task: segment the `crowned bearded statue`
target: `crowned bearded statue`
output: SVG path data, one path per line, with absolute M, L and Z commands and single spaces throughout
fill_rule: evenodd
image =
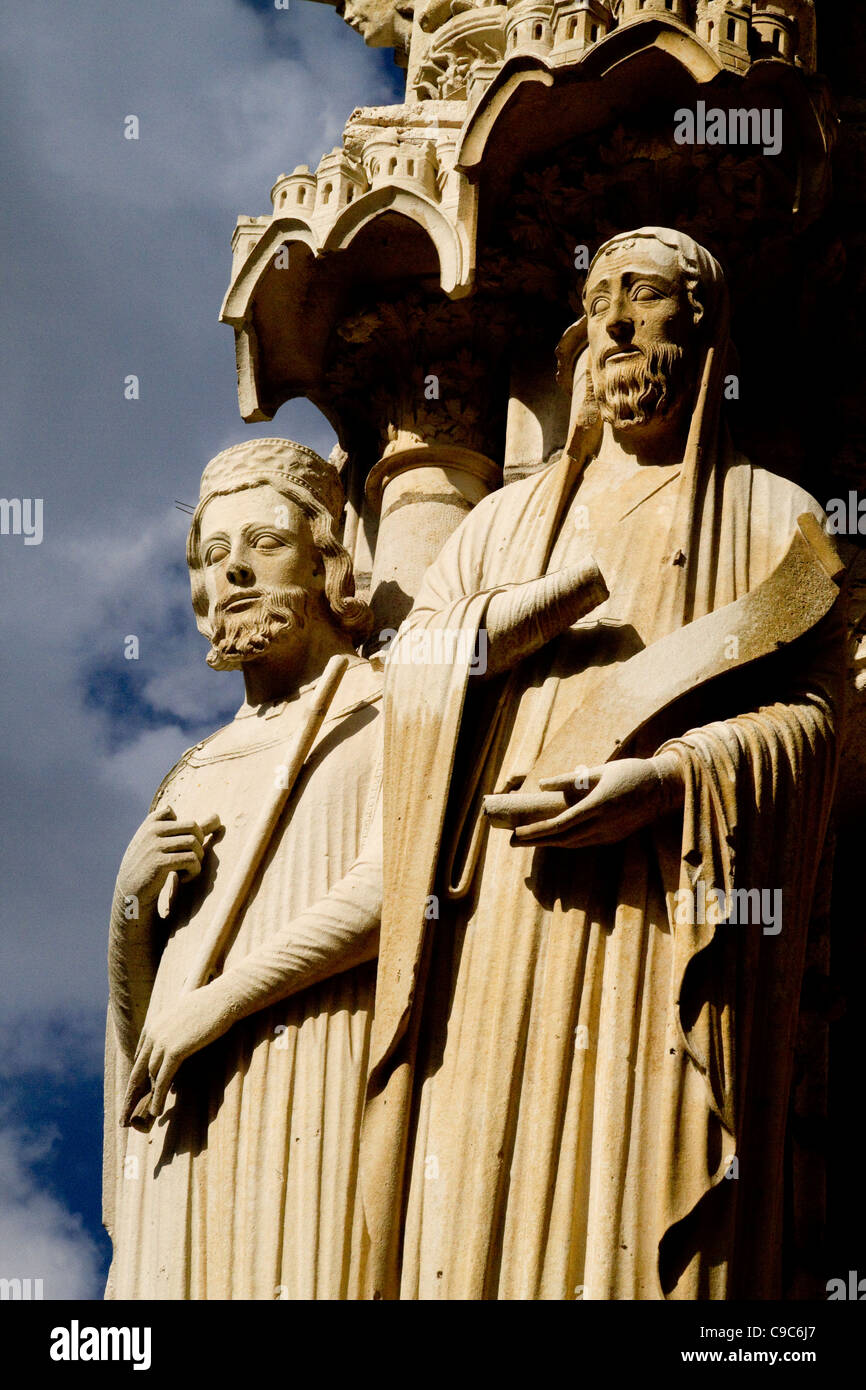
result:
M 344 496 L 336 470 L 309 449 L 278 439 L 255 439 L 219 454 L 205 469 L 186 554 L 198 626 L 211 642 L 210 666 L 243 671 L 246 698 L 232 722 L 186 752 L 165 778 L 120 865 L 110 927 L 104 1218 L 115 1248 L 107 1296 L 124 1299 L 345 1298 L 358 1296 L 363 1223 L 357 1189 L 357 1150 L 365 1083 L 381 890 L 379 673 L 354 650 L 370 626 L 369 609 L 355 597 L 351 563 L 337 536 Z
M 816 501 L 788 481 L 751 463 L 733 448 L 721 411 L 731 369 L 727 288 L 718 261 L 684 234 L 646 227 L 605 243 L 593 260 L 584 291 L 585 316 L 564 338 L 560 367 L 574 385 L 568 445 L 558 462 L 481 500 L 432 564 L 387 664 L 385 700 L 384 899 L 369 1092 L 361 1155 L 372 1296 L 432 1299 L 713 1299 L 780 1295 L 786 1118 L 810 905 L 836 777 L 842 632 L 840 569 Z M 442 630 L 468 635 L 449 664 L 400 659 L 401 646 Z M 486 633 L 487 677 L 456 654 L 477 650 L 478 633 Z

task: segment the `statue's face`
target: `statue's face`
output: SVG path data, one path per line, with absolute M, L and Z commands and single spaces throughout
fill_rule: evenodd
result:
M 412 1 L 398 5 L 394 0 L 338 0 L 337 11 L 348 25 L 361 34 L 368 46 L 391 47 L 407 43 L 412 21 Z
M 305 640 L 311 597 L 322 592 L 325 574 L 322 558 L 313 542 L 309 521 L 301 508 L 266 483 L 252 488 L 213 498 L 202 511 L 199 550 L 207 599 L 212 648 L 208 663 L 220 669 L 232 669 L 261 656 L 274 645 L 297 644 Z
M 696 344 L 696 312 L 689 299 L 675 250 L 643 238 L 613 246 L 593 267 L 584 292 L 593 388 L 603 419 L 625 430 L 647 424 L 653 417 L 666 415 L 680 403 L 691 376 Z

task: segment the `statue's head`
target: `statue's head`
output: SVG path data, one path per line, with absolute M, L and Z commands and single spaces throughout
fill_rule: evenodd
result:
M 326 623 L 358 643 L 368 633 L 372 621 L 369 607 L 355 596 L 351 560 L 336 535 L 345 499 L 337 470 L 310 449 L 283 439 L 254 439 L 219 453 L 206 467 L 186 546 L 193 605 L 199 630 L 212 642 L 207 663 L 219 670 L 235 669 L 268 653 L 273 647 L 304 646 L 315 623 Z
M 414 0 L 401 0 L 400 4 L 392 0 L 336 0 L 337 12 L 347 24 L 359 33 L 368 45 L 376 47 L 390 47 L 407 50 L 411 35 Z
M 687 401 L 694 386 L 701 355 L 705 301 L 702 265 L 711 265 L 721 274 L 714 260 L 686 236 L 665 228 L 645 228 L 613 238 L 600 248 L 590 266 L 583 294 L 589 355 L 587 392 L 593 397 L 603 420 L 621 431 L 639 430 L 676 413 Z

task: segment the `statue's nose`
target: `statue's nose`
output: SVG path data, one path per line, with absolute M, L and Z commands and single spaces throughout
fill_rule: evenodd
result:
M 605 326 L 609 336 L 619 343 L 631 338 L 634 331 L 634 324 L 630 318 L 620 312 L 615 312 Z
M 251 568 L 245 561 L 238 559 L 233 559 L 229 564 L 226 571 L 226 577 L 229 582 L 235 584 L 242 584 L 249 583 L 254 575 Z

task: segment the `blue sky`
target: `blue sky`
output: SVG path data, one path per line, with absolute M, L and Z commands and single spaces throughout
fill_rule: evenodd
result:
M 276 176 L 333 148 L 353 107 L 400 100 L 401 78 L 388 52 L 368 50 L 328 6 L 292 0 L 288 12 L 258 0 L 154 0 L 130 6 L 107 0 L 46 1 L 7 9 L 0 37 L 0 116 L 5 316 L 1 496 L 43 499 L 43 541 L 26 547 L 21 536 L 0 535 L 2 738 L 0 998 L 0 1277 L 43 1277 L 46 1297 L 100 1297 L 108 1246 L 100 1227 L 101 1071 L 107 915 L 116 867 L 161 778 L 183 749 L 231 715 L 242 695 L 239 675 L 211 673 L 191 614 L 184 557 L 187 520 L 173 501 L 195 499 L 200 471 L 213 453 L 251 434 L 281 433 L 328 453 L 334 436 L 319 412 L 305 402 L 288 403 L 270 425 L 246 427 L 238 414 L 232 332 L 216 320 L 230 270 L 230 237 L 237 214 L 270 212 L 269 190 Z M 124 400 L 124 377 L 140 376 L 140 400 Z M 140 117 L 140 140 L 122 138 L 128 114 Z M 124 660 L 124 638 L 139 637 L 139 660 Z

